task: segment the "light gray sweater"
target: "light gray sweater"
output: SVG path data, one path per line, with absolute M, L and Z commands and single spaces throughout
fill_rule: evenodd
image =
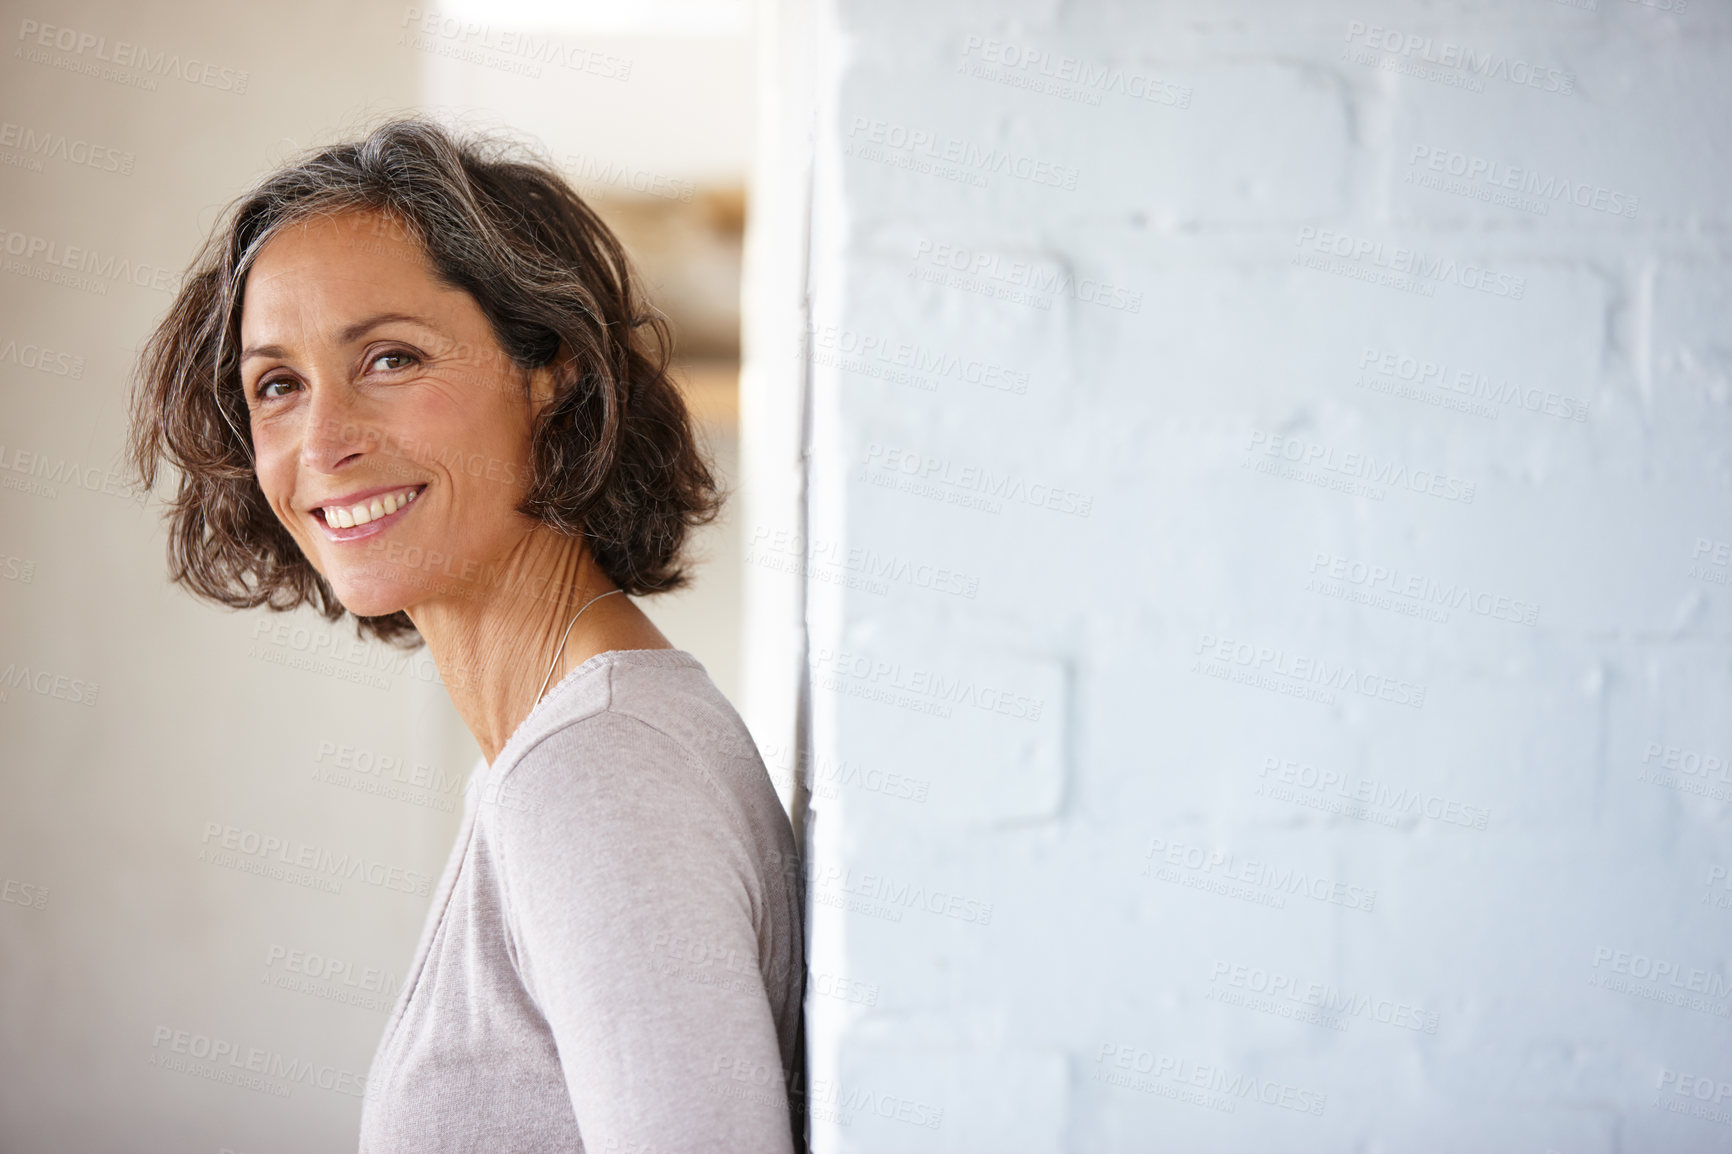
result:
M 696 659 L 683 650 L 626 650 L 601 653 L 567 675 L 520 724 L 491 767 L 480 761 L 468 782 L 463 820 L 415 955 L 366 1080 L 359 1147 L 362 1154 L 549 1151 L 627 1154 L 746 1151 L 763 1154 L 805 1149 L 799 1103 L 803 995 L 802 882 L 789 823 L 747 729 Z

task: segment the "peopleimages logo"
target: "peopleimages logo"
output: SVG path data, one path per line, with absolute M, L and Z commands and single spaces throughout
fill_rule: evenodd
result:
M 295 1059 L 283 1053 L 191 1031 L 158 1025 L 153 1032 L 150 1064 L 165 1069 L 288 1096 L 294 1084 L 307 1084 L 360 1099 L 364 1095 L 366 1079 L 364 1074 L 333 1066 Z
M 926 282 L 946 285 L 1048 310 L 1055 297 L 1062 296 L 1108 309 L 1139 313 L 1144 294 L 1088 277 L 1078 279 L 1067 270 L 1049 262 L 1007 258 L 1000 254 L 958 245 L 921 239 L 916 245 L 910 274 Z
M 1693 1098 L 1702 1101 L 1711 1101 L 1718 1105 L 1732 1098 L 1732 1081 L 1706 1076 L 1683 1073 L 1667 1068 L 1658 1076 L 1657 1089 L 1664 1091 L 1668 1089 L 1675 1095 Z
M 1374 595 L 1382 594 L 1443 609 L 1466 609 L 1480 616 L 1530 626 L 1536 625 L 1539 609 L 1535 603 L 1457 581 L 1444 581 L 1432 576 L 1403 570 L 1399 567 L 1370 563 L 1319 550 L 1314 552 L 1309 572 L 1313 579 L 1356 587 Z M 1321 585 L 1315 591 L 1330 592 Z
M 747 561 L 833 583 L 842 572 L 860 577 L 859 585 L 879 595 L 887 591 L 889 582 L 902 582 L 914 587 L 975 599 L 980 577 L 895 554 L 885 554 L 866 546 L 850 546 L 841 539 L 812 538 L 759 525 L 748 544 Z M 806 563 L 789 566 L 775 564 L 775 555 Z
M 149 495 L 142 490 L 130 491 L 122 470 L 110 467 L 82 466 L 78 462 L 0 444 L 0 488 L 10 488 L 54 499 L 60 494 L 57 486 L 77 487 L 143 504 Z
M 1632 219 L 1637 215 L 1640 198 L 1599 185 L 1541 173 L 1530 167 L 1516 166 L 1442 147 L 1416 145 L 1411 148 L 1405 182 L 1532 211 L 1539 215 L 1549 215 L 1549 202 L 1565 201 L 1578 207 Z M 1455 179 L 1456 183 L 1428 179 L 1424 170 Z M 1531 203 L 1521 198 L 1532 197 Z
M 967 675 L 948 675 L 942 671 L 875 658 L 865 654 L 821 646 L 813 648 L 808 661 L 818 686 L 896 704 L 914 703 L 928 707 L 921 710 L 949 718 L 951 704 L 1032 722 L 1039 722 L 1045 704 L 1044 699 L 1018 693 L 998 685 L 985 683 Z
M 903 911 L 916 910 L 980 926 L 990 925 L 994 908 L 993 903 L 943 889 L 930 889 L 922 883 L 879 872 L 857 872 L 851 867 L 821 865 L 813 868 L 811 888 L 814 900 L 827 905 L 842 904 L 835 899 L 846 896 L 877 904 L 876 910 L 858 907 L 855 912 L 870 913 L 873 917 L 890 912 L 898 922 Z
M 1589 406 L 1585 400 L 1535 386 L 1524 386 L 1474 369 L 1462 368 L 1453 370 L 1444 363 L 1365 345 L 1360 356 L 1359 367 L 1362 373 L 1368 371 L 1387 381 L 1411 385 L 1423 392 L 1454 394 L 1477 415 L 1497 416 L 1497 410 L 1473 403 L 1481 401 L 1504 407 L 1519 407 L 1527 412 L 1573 422 L 1586 422 Z M 1360 385 L 1379 391 L 1392 391 L 1386 386 L 1368 385 L 1362 375 Z
M 84 274 L 97 278 L 95 282 L 81 282 L 71 286 L 87 290 L 93 288 L 100 293 L 106 293 L 106 282 L 125 282 L 140 287 L 171 293 L 178 287 L 179 276 L 173 270 L 109 254 L 105 255 L 92 248 L 67 244 L 53 239 L 0 226 L 0 249 L 6 256 L 43 264 L 74 274 Z M 11 267 L 17 262 L 9 262 L 6 271 L 32 276 L 29 266 Z M 37 279 L 53 279 L 39 275 Z
M 932 378 L 947 378 L 1018 395 L 1027 394 L 1031 374 L 1005 365 L 980 359 L 963 359 L 955 354 L 903 339 L 831 325 L 811 324 L 799 346 L 800 356 L 810 353 L 815 364 L 916 385 L 929 390 L 937 388 Z
M 375 1010 L 388 1011 L 400 987 L 400 981 L 395 973 L 376 966 L 361 967 L 350 961 L 314 952 L 273 944 L 267 949 L 263 978 L 264 984 Z
M 537 65 L 550 64 L 610 81 L 629 82 L 634 61 L 579 47 L 547 35 L 491 25 L 436 9 L 424 9 L 407 6 L 401 22 L 408 46 L 484 65 L 507 64 L 516 66 L 504 69 L 538 78 L 541 74 Z
M 1080 176 L 1077 168 L 913 126 L 862 116 L 853 117 L 848 133 L 847 154 L 942 176 L 948 168 L 967 181 L 983 187 L 994 174 L 1073 191 Z
M 1469 46 L 1355 20 L 1347 23 L 1345 40 L 1350 44 L 1387 53 L 1398 59 L 1418 62 L 1457 72 L 1482 81 L 1486 79 L 1499 80 L 1563 95 L 1573 95 L 1575 79 L 1570 73 L 1497 52 L 1481 51 Z
M 1332 704 L 1334 691 L 1368 697 L 1415 708 L 1423 708 L 1426 692 L 1425 686 L 1366 671 L 1346 662 L 1335 662 L 1271 646 L 1204 633 L 1194 649 L 1193 671 Z
M 1251 858 L 1217 847 L 1150 837 L 1141 874 L 1160 880 L 1216 892 L 1276 908 L 1285 908 L 1285 896 L 1297 896 L 1368 913 L 1374 912 L 1378 891 L 1288 865 Z
M 9 363 L 51 375 L 82 378 L 85 362 L 84 358 L 64 352 L 58 352 L 40 345 L 29 343 L 21 344 L 14 339 L 7 338 L 0 346 L 0 364 Z
M 1219 1066 L 1200 1063 L 1186 1057 L 1162 1054 L 1128 1044 L 1101 1043 L 1092 1075 L 1092 1079 L 1145 1093 L 1173 1097 L 1157 1088 L 1160 1081 L 1172 1082 L 1179 1089 L 1194 1087 L 1219 1096 L 1218 1101 L 1187 1099 L 1196 1104 L 1232 1113 L 1238 1101 L 1250 1100 L 1304 1114 L 1321 1116 L 1326 1109 L 1327 1095 L 1308 1088 L 1271 1079 L 1229 1072 Z M 1132 1073 L 1146 1075 L 1153 1083 L 1131 1077 Z
M 1332 257 L 1366 269 L 1374 269 L 1393 276 L 1409 278 L 1423 286 L 1434 282 L 1444 283 L 1517 301 L 1525 297 L 1525 277 L 1497 272 L 1472 263 L 1462 263 L 1447 257 L 1429 257 L 1415 249 L 1398 246 L 1387 248 L 1383 242 L 1337 230 L 1305 226 L 1300 229 L 1296 239 L 1295 263 L 1307 264 L 1307 257 L 1327 259 Z
M 1490 809 L 1474 806 L 1408 785 L 1396 786 L 1381 781 L 1348 775 L 1341 771 L 1271 756 L 1264 758 L 1256 794 L 1326 812 L 1396 827 L 1404 820 L 1423 817 L 1443 823 L 1481 830 L 1488 828 Z
M 72 165 L 125 175 L 132 174 L 135 161 L 134 155 L 111 146 L 101 145 L 48 130 L 40 130 L 8 121 L 0 122 L 0 148 L 10 149 L 36 159 L 53 159 Z
M 15 662 L 9 662 L 0 672 L 0 703 L 7 701 L 13 691 L 24 691 L 89 707 L 96 706 L 100 687 L 98 683 Z
M 573 153 L 567 155 L 565 163 L 580 187 L 593 188 L 615 187 L 654 197 L 688 203 L 694 199 L 696 187 L 694 181 L 671 177 L 614 161 L 608 161 L 594 156 Z
M 323 883 L 309 886 L 339 893 L 342 880 L 357 880 L 379 888 L 424 897 L 430 892 L 430 875 L 350 853 L 341 853 L 293 838 L 278 837 L 216 821 L 206 821 L 198 858 L 211 864 L 274 876 L 278 873 L 299 871 L 309 881 Z
M 1712 969 L 1686 966 L 1678 961 L 1652 957 L 1641 953 L 1600 946 L 1595 948 L 1593 966 L 1597 971 L 1603 964 L 1613 975 L 1624 975 L 1657 985 L 1664 984 L 1672 989 L 1716 999 L 1724 999 L 1732 995 L 1732 979 L 1719 966 Z M 1611 978 L 1601 978 L 1598 984 L 1611 988 L 1618 988 Z M 1722 1016 L 1727 1016 L 1722 1006 L 1714 1011 Z
M 982 508 L 997 513 L 1000 509 L 999 501 L 1012 501 L 1086 518 L 1092 509 L 1092 496 L 1059 485 L 1029 480 L 1018 475 L 915 450 L 873 442 L 869 445 L 859 479 L 902 491 Z M 968 501 L 949 499 L 967 495 Z
M 1229 1004 L 1241 1004 L 1219 986 L 1273 1001 L 1281 1000 L 1317 1010 L 1322 1023 L 1341 1029 L 1346 1018 L 1360 1018 L 1396 1028 L 1436 1035 L 1440 1019 L 1437 1013 L 1404 1001 L 1344 990 L 1332 983 L 1309 981 L 1281 972 L 1218 960 L 1213 965 L 1209 998 Z M 1251 1004 L 1247 1008 L 1264 1009 L 1261 1005 Z
M 1412 469 L 1400 462 L 1361 452 L 1338 452 L 1335 448 L 1300 437 L 1254 429 L 1247 447 L 1248 460 L 1260 455 L 1337 474 L 1383 488 L 1405 488 L 1413 492 L 1471 504 L 1477 490 L 1474 482 L 1426 469 Z
M 1103 93 L 1118 94 L 1127 98 L 1182 109 L 1190 108 L 1192 88 L 1139 71 L 1127 71 L 1121 67 L 1097 64 L 1071 55 L 974 34 L 967 35 L 956 70 L 970 76 L 1090 105 L 1100 105 Z
M 18 53 L 33 61 L 60 67 L 75 64 L 69 71 L 88 72 L 101 78 L 136 84 L 138 79 L 110 69 L 96 69 L 92 62 L 143 72 L 152 77 L 171 78 L 240 95 L 246 92 L 250 73 L 161 50 L 153 52 L 147 47 L 121 40 L 110 43 L 107 37 L 23 18 L 17 38 L 23 44 Z M 52 49 L 73 55 L 74 61 L 49 57 L 40 49 Z M 156 86 L 150 81 L 147 90 Z

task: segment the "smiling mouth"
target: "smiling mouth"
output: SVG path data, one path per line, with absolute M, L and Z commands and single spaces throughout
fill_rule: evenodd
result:
M 327 529 L 336 530 L 354 529 L 386 519 L 408 507 L 426 486 L 414 485 L 375 496 L 347 506 L 331 505 L 318 507 L 312 513 Z

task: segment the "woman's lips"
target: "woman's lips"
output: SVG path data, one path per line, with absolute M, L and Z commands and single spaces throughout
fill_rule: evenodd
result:
M 389 491 L 347 506 L 329 505 L 314 509 L 312 516 L 329 540 L 340 542 L 351 541 L 373 536 L 387 529 L 404 515 L 426 486 L 412 485 Z

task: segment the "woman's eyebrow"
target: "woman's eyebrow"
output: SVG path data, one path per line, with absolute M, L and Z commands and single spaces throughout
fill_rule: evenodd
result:
M 350 344 L 374 328 L 387 323 L 400 322 L 412 323 L 424 328 L 433 328 L 424 318 L 412 314 L 396 313 L 382 313 L 357 321 L 345 327 L 337 333 L 337 344 Z M 286 358 L 290 355 L 281 345 L 248 346 L 241 354 L 241 363 L 258 356 Z

